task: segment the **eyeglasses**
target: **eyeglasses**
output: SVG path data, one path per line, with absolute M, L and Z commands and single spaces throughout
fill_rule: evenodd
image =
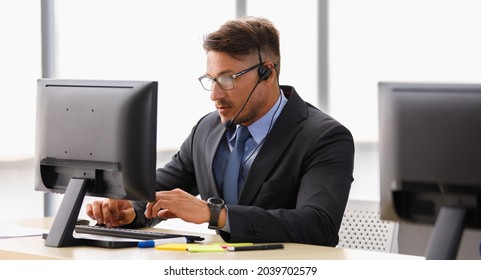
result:
M 230 76 L 222 76 L 215 78 L 212 77 L 206 74 L 198 78 L 203 88 L 208 91 L 211 91 L 214 83 L 215 81 L 219 86 L 220 88 L 224 90 L 228 90 L 234 88 L 234 79 L 243 75 L 262 65 L 260 62 L 259 64 L 255 65 Z

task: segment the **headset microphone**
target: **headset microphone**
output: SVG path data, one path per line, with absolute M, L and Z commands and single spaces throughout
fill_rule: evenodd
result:
M 256 88 L 260 83 L 262 79 L 259 79 L 256 84 L 253 88 L 244 102 L 241 108 L 235 116 L 235 117 L 228 121 L 225 126 L 227 128 L 232 128 L 235 124 L 236 119 L 237 119 L 242 111 L 243 111 L 251 97 Z

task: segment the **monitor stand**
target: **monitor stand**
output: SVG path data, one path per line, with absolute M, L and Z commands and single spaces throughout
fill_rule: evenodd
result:
M 85 196 L 87 192 L 90 179 L 84 179 L 72 178 L 69 182 L 62 201 L 55 218 L 49 233 L 42 236 L 45 240 L 45 245 L 51 247 L 61 247 L 84 246 L 107 248 L 119 248 L 138 247 L 138 241 L 126 240 L 118 240 L 114 238 L 113 240 L 101 239 L 75 238 L 74 235 L 75 228 L 80 210 Z
M 464 222 L 466 213 L 466 209 L 461 207 L 451 207 L 445 206 L 440 209 L 425 252 L 426 259 L 437 260 L 455 260 L 458 250 L 464 227 Z
M 73 234 L 81 207 L 88 188 L 87 183 L 89 179 L 81 179 L 71 178 L 67 187 L 62 201 L 57 213 L 50 231 L 47 236 L 44 236 L 46 246 L 55 247 L 64 247 L 85 245 L 87 239 L 79 239 L 74 237 Z

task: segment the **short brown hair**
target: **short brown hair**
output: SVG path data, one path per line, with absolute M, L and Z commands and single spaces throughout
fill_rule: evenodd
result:
M 246 17 L 241 19 L 228 21 L 222 25 L 219 29 L 205 36 L 203 46 L 206 51 L 214 51 L 227 53 L 233 57 L 236 57 L 259 53 L 262 61 L 271 60 L 276 64 L 280 64 L 280 52 L 279 33 L 271 21 L 264 18 L 254 17 Z

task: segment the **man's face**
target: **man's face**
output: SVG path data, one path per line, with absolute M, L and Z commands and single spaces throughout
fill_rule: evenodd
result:
M 266 101 L 262 93 L 262 86 L 260 83 L 256 88 L 244 109 L 241 108 L 259 80 L 257 68 L 234 79 L 234 88 L 225 90 L 221 88 L 217 83 L 214 83 L 211 93 L 211 99 L 214 103 L 223 123 L 233 119 L 241 111 L 239 115 L 236 119 L 235 123 L 241 123 L 245 125 L 249 125 L 261 117 L 260 112 L 265 106 Z M 254 56 L 252 58 L 249 56 L 241 60 L 233 57 L 223 52 L 208 51 L 207 56 L 207 63 L 206 74 L 214 78 L 225 76 L 231 76 L 259 63 Z

